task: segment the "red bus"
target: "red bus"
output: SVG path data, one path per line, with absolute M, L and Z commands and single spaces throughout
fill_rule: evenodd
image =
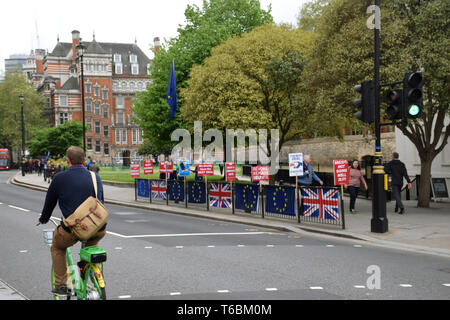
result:
M 7 149 L 0 149 L 0 170 L 9 170 L 10 166 L 10 157 L 9 150 Z

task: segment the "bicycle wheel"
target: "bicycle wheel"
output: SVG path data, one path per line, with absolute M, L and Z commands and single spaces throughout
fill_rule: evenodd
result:
M 55 289 L 55 278 L 54 269 L 52 265 L 51 272 L 51 278 L 52 290 Z M 55 300 L 60 300 L 65 296 L 60 296 L 60 295 L 53 294 L 54 301 Z M 70 292 L 66 297 L 66 300 L 70 300 L 71 296 Z M 68 283 L 70 279 L 69 280 L 70 275 L 68 273 Z
M 87 289 L 90 290 L 94 291 L 99 295 L 99 299 L 102 300 L 106 300 L 106 290 L 105 286 L 101 287 L 99 283 L 99 282 L 103 281 L 104 284 L 103 275 L 103 273 L 100 274 L 101 279 L 99 279 L 96 273 L 91 269 L 88 282 L 87 285 Z

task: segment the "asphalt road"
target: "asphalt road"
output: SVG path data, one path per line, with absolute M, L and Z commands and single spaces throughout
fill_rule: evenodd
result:
M 107 229 L 109 233 L 100 244 L 109 254 L 105 267 L 108 299 L 149 299 L 262 300 L 357 299 L 450 299 L 450 259 L 434 256 L 372 246 L 362 241 L 347 240 L 315 235 L 307 236 L 244 225 L 113 205 L 105 205 L 111 214 Z M 42 230 L 54 228 L 52 224 L 36 227 L 37 220 L 43 207 L 45 193 L 7 184 L 7 180 L 16 172 L 0 172 L 0 279 L 18 290 L 29 299 L 50 299 L 50 271 L 51 261 L 49 249 L 43 242 Z M 60 210 L 56 207 L 53 217 L 61 218 Z M 73 251 L 75 259 L 80 245 L 76 245 Z

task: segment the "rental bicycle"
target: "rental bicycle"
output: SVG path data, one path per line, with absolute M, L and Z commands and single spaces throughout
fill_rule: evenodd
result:
M 106 294 L 105 283 L 103 275 L 103 264 L 106 260 L 106 251 L 98 246 L 86 246 L 86 242 L 82 242 L 80 253 L 80 262 L 74 264 L 70 246 L 66 251 L 67 273 L 67 280 L 68 294 L 64 296 L 53 294 L 55 300 L 65 299 L 69 300 L 75 295 L 78 300 L 106 300 Z M 51 247 L 54 230 L 43 230 L 44 242 Z M 51 279 L 52 289 L 55 289 L 55 278 L 53 266 L 52 265 L 51 274 Z M 59 226 L 56 222 L 50 219 L 55 226 Z

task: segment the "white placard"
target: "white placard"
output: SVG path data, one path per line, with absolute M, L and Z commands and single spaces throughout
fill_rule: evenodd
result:
M 295 153 L 293 154 L 289 154 L 289 176 L 299 176 L 303 175 L 303 154 L 301 153 Z

